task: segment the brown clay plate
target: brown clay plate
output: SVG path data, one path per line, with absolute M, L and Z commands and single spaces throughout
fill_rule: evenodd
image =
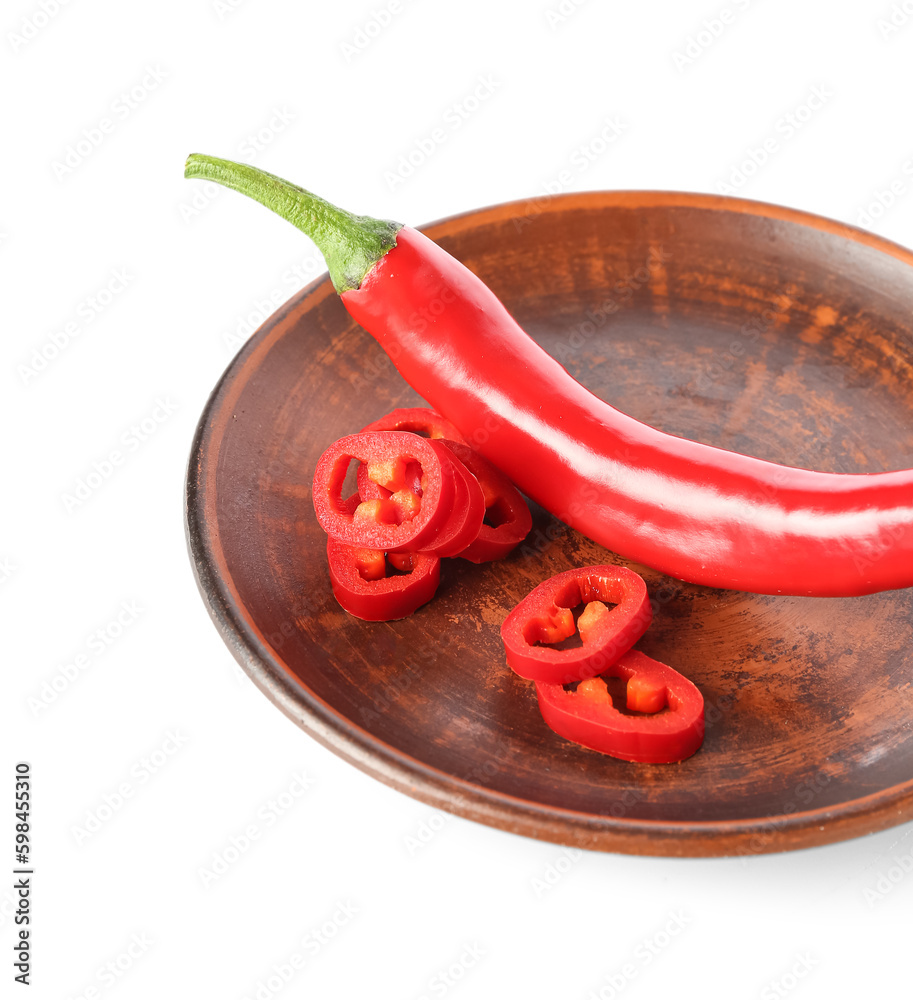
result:
M 198 583 L 214 621 L 239 662 L 269 698 L 312 736 L 369 774 L 427 803 L 505 830 L 585 848 L 642 854 L 715 855 L 777 851 L 837 841 L 913 819 L 913 589 L 851 599 L 771 597 L 685 585 L 639 565 L 655 603 L 655 622 L 638 647 L 695 680 L 706 698 L 708 728 L 704 746 L 692 759 L 677 765 L 631 765 L 564 742 L 541 722 L 532 688 L 505 667 L 498 628 L 508 610 L 544 577 L 576 565 L 620 560 L 535 508 L 533 534 L 508 560 L 484 567 L 448 559 L 437 598 L 405 621 L 371 625 L 345 615 L 330 595 L 323 536 L 311 511 L 310 482 L 316 459 L 330 443 L 398 406 L 420 404 L 375 343 L 349 319 L 326 278 L 301 291 L 262 326 L 233 361 L 207 403 L 194 441 L 187 483 L 187 532 Z M 531 335 L 594 392 L 636 417 L 672 433 L 785 463 L 831 471 L 871 472 L 913 464 L 913 255 L 894 244 L 838 223 L 785 208 L 714 196 L 649 192 L 610 192 L 565 196 L 474 211 L 430 226 L 426 231 L 489 283 Z

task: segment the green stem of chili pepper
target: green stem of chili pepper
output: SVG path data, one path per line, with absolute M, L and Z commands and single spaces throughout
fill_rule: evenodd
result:
M 337 207 L 306 190 L 283 179 L 248 165 L 200 154 L 190 154 L 185 165 L 185 177 L 206 179 L 237 191 L 260 203 L 294 225 L 312 239 L 325 258 L 332 282 L 338 293 L 356 289 L 370 270 L 396 243 L 396 234 L 403 227 L 399 223 L 353 214 Z

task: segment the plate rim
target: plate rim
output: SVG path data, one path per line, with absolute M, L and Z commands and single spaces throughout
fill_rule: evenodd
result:
M 220 547 L 211 491 L 219 456 L 207 452 L 218 426 L 225 427 L 231 395 L 238 396 L 244 384 L 235 378 L 278 338 L 307 301 L 319 295 L 314 305 L 335 293 L 326 271 L 290 297 L 263 322 L 229 362 L 205 403 L 193 436 L 184 483 L 184 531 L 196 584 L 213 623 L 240 666 L 277 708 L 322 745 L 373 778 L 428 805 L 509 832 L 572 847 L 637 855 L 696 857 L 748 856 L 821 846 L 889 828 L 913 818 L 913 779 L 831 806 L 755 818 L 722 821 L 629 819 L 551 806 L 510 795 L 439 770 L 381 740 L 324 701 L 281 665 L 230 583 L 231 576 Z M 806 211 L 761 201 L 715 194 L 640 189 L 577 192 L 508 201 L 454 214 L 416 228 L 433 238 L 438 228 L 491 223 L 516 216 L 516 211 L 534 201 L 547 202 L 538 214 L 582 207 L 681 207 L 731 211 L 790 222 L 861 243 L 913 267 L 913 251 L 866 230 Z M 745 850 L 745 841 L 760 838 L 757 849 Z

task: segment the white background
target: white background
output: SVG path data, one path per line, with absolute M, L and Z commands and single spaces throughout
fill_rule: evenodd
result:
M 251 161 L 353 209 L 418 225 L 463 210 L 539 194 L 565 170 L 564 189 L 661 188 L 730 192 L 819 212 L 913 245 L 910 102 L 913 79 L 913 3 L 876 2 L 769 0 L 527 3 L 490 0 L 311 3 L 289 0 L 166 0 L 145 4 L 97 0 L 10 0 L 2 9 L 0 263 L 2 306 L 3 519 L 0 528 L 0 609 L 4 627 L 0 871 L 12 870 L 13 762 L 31 760 L 34 778 L 33 994 L 42 998 L 183 996 L 463 997 L 840 997 L 886 994 L 907 962 L 913 893 L 911 826 L 824 848 L 745 859 L 677 860 L 576 853 L 448 817 L 385 787 L 333 756 L 283 717 L 236 667 L 195 590 L 182 528 L 182 486 L 192 433 L 208 394 L 240 344 L 238 331 L 288 297 L 314 270 L 314 249 L 296 230 L 231 192 L 201 202 L 201 184 L 182 179 L 183 158 L 192 150 Z M 12 875 L 0 877 L 0 982 L 12 984 Z M 123 459 L 84 501 L 65 499 L 115 449 Z M 438 127 L 446 136 L 406 179 L 397 166 Z M 620 135 L 582 168 L 581 155 L 613 121 Z M 268 802 L 307 785 L 280 817 Z M 463 119 L 454 109 L 476 91 L 487 96 Z M 218 855 L 235 860 L 219 878 L 204 882 Z M 243 853 L 230 850 L 252 824 L 259 836 Z M 756 170 L 749 157 L 770 138 L 776 146 Z

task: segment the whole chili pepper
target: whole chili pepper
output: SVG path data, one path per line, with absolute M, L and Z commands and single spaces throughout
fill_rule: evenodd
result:
M 618 411 L 579 384 L 524 332 L 483 282 L 431 240 L 407 226 L 345 212 L 293 184 L 247 165 L 195 154 L 186 163 L 185 176 L 212 180 L 257 200 L 310 235 L 326 259 L 331 278 L 348 311 L 383 347 L 408 383 L 531 498 L 574 528 L 615 552 L 689 582 L 767 594 L 854 595 L 913 585 L 913 470 L 855 475 L 833 474 L 791 468 L 676 437 L 650 427 Z

